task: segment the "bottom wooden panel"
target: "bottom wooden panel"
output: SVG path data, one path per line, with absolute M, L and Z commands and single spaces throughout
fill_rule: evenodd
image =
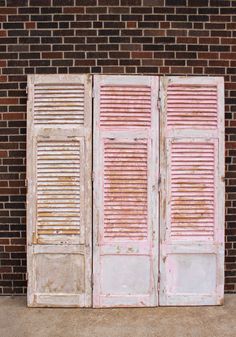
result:
M 58 246 L 53 252 L 53 247 L 43 246 L 31 247 L 32 259 L 31 273 L 29 274 L 28 299 L 28 305 L 31 306 L 76 306 L 80 307 L 91 306 L 91 285 L 89 272 L 92 273 L 86 269 L 85 256 L 83 249 L 79 249 L 75 246 L 67 246 L 69 247 Z

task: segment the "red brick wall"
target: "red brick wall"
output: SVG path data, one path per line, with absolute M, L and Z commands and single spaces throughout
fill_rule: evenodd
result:
M 226 292 L 236 292 L 236 1 L 210 0 L 0 0 L 0 165 L 0 294 L 20 294 L 26 292 L 25 269 L 26 262 L 25 249 L 25 188 L 26 74 L 67 73 L 143 74 L 200 75 L 225 76 L 226 156 Z

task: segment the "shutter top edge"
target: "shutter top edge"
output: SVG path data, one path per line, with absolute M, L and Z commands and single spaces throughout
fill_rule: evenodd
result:
M 162 76 L 160 77 L 162 81 L 166 81 L 167 83 L 186 84 L 200 84 L 204 85 L 209 84 L 224 85 L 224 77 L 222 76 L 193 76 L 189 75 L 191 76 Z
M 36 83 L 53 83 L 56 81 L 57 84 L 59 81 L 63 83 L 62 84 L 66 82 L 70 83 L 73 81 L 84 83 L 86 80 L 90 80 L 92 79 L 92 75 L 90 74 L 31 74 L 27 75 L 27 82 Z

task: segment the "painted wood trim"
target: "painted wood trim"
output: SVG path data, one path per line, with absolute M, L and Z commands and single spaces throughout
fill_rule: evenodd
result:
M 152 87 L 152 126 L 148 136 L 152 139 L 151 141 L 152 148 L 151 155 L 151 161 L 149 164 L 149 176 L 152 175 L 154 179 L 148 189 L 153 191 L 149 196 L 149 206 L 153 210 L 149 209 L 153 229 L 149 234 L 152 241 L 153 267 L 153 276 L 154 296 L 151 300 L 146 296 L 144 301 L 145 305 L 157 305 L 158 271 L 158 236 L 159 234 L 157 221 L 159 217 L 158 212 L 158 168 L 159 164 L 158 147 L 158 131 L 159 119 L 157 107 L 158 103 L 158 98 L 159 78 L 146 76 L 116 76 L 96 75 L 94 78 L 94 148 L 93 156 L 94 170 L 93 220 L 93 270 L 94 288 L 93 307 L 110 306 L 117 306 L 116 303 L 120 303 L 119 306 L 125 306 L 124 302 L 116 296 L 111 296 L 110 300 L 101 295 L 101 286 L 99 281 L 100 277 L 101 263 L 100 256 L 104 254 L 110 254 L 115 251 L 113 246 L 102 241 L 102 232 L 100 228 L 102 221 L 102 216 L 101 211 L 103 208 L 100 192 L 102 189 L 102 180 L 100 179 L 102 172 L 102 164 L 101 160 L 102 156 L 98 154 L 101 149 L 99 149 L 99 144 L 103 138 L 114 138 L 119 137 L 119 139 L 138 139 L 147 138 L 147 130 L 143 129 L 121 130 L 113 130 L 106 128 L 100 128 L 99 123 L 100 95 L 99 97 L 100 86 L 105 84 L 112 85 L 148 85 Z M 127 244 L 121 241 L 119 243 L 120 252 L 122 255 L 122 251 L 127 255 Z M 128 306 L 136 306 L 139 301 L 130 299 L 131 302 L 126 304 Z M 147 251 L 147 246 L 142 247 L 142 243 L 140 243 L 139 251 Z M 132 250 L 137 249 L 137 244 L 131 243 L 129 247 L 133 246 Z
M 27 266 L 29 278 L 28 283 L 28 306 L 91 306 L 91 295 L 92 291 L 91 276 L 92 254 L 92 239 L 91 235 L 92 223 L 92 79 L 91 75 L 28 75 L 28 82 L 27 126 L 27 179 L 28 183 L 27 206 Z M 37 240 L 36 231 L 36 217 L 35 182 L 34 180 L 36 176 L 35 165 L 36 160 L 35 155 L 36 141 L 42 137 L 51 137 L 58 140 L 73 139 L 82 140 L 84 157 L 83 170 L 84 173 L 82 190 L 84 195 L 84 202 L 83 217 L 84 227 L 83 234 L 79 240 L 73 237 L 62 239 L 61 242 L 56 238 L 52 240 L 41 242 Z M 83 84 L 85 89 L 84 113 L 85 117 L 83 127 L 74 125 L 49 125 L 48 127 L 35 125 L 33 123 L 34 97 L 34 85 L 37 84 L 47 83 L 58 84 L 68 83 Z M 35 256 L 38 254 L 51 254 L 61 256 L 76 256 L 76 254 L 85 257 L 84 268 L 84 293 L 71 295 L 63 293 L 59 297 L 55 294 L 42 294 L 38 297 L 36 288 L 38 281 L 35 274 L 36 266 L 36 261 Z M 51 297 L 50 301 L 45 299 Z
M 223 303 L 224 285 L 224 197 L 225 193 L 224 180 L 224 79 L 220 77 L 178 77 L 163 77 L 160 84 L 161 92 L 160 150 L 161 154 L 160 159 L 160 170 L 162 174 L 161 180 L 160 197 L 160 244 L 161 248 L 160 255 L 160 273 L 161 277 L 160 296 L 160 305 L 211 305 Z M 214 139 L 218 144 L 217 165 L 216 178 L 217 198 L 218 202 L 216 206 L 217 212 L 218 223 L 215 229 L 215 239 L 213 244 L 199 242 L 197 245 L 193 242 L 189 245 L 183 242 L 173 243 L 167 241 L 167 207 L 167 173 L 169 169 L 168 164 L 167 141 L 173 139 L 183 139 L 185 138 L 192 139 L 196 138 L 200 139 L 209 138 Z M 217 130 L 213 130 L 175 129 L 168 131 L 166 124 L 167 98 L 167 89 L 168 83 L 182 84 L 190 84 L 194 85 L 199 84 L 216 85 L 218 93 L 218 126 Z M 216 257 L 216 283 L 215 294 L 211 296 L 190 296 L 190 293 L 184 297 L 178 296 L 174 297 L 175 294 L 167 295 L 165 289 L 167 282 L 165 265 L 168 254 L 180 254 L 185 252 L 192 253 L 203 253 L 214 254 Z

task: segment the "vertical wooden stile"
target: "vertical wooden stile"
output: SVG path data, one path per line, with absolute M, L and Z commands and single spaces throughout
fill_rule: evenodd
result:
M 91 101 L 91 75 L 29 75 L 28 80 L 27 138 L 27 178 L 28 184 L 27 207 L 28 304 L 30 306 L 91 306 L 91 220 L 92 216 L 91 191 L 91 167 L 92 163 L 91 142 L 91 125 L 92 120 Z
M 160 217 L 161 221 L 160 246 L 160 305 L 210 305 L 223 303 L 224 283 L 224 86 L 222 78 L 198 77 L 168 77 L 161 80 L 161 98 L 162 102 L 161 121 L 161 164 L 160 168 L 162 176 Z
M 94 218 L 93 226 L 94 244 L 94 276 L 93 303 L 95 307 L 130 306 L 157 306 L 158 238 L 158 193 L 157 189 L 158 171 L 158 113 L 157 109 L 158 89 L 158 77 L 138 76 L 95 76 L 94 89 L 95 96 L 94 101 Z

